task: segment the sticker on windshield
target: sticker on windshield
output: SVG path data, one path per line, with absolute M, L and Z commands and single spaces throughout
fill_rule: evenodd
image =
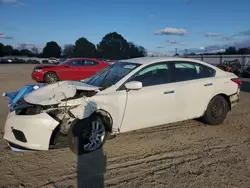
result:
M 124 68 L 131 69 L 135 68 L 137 66 L 133 65 L 125 65 Z

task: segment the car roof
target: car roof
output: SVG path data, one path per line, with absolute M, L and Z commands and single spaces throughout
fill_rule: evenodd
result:
M 158 62 L 177 61 L 175 60 L 182 61 L 187 61 L 185 62 L 189 61 L 196 62 L 203 64 L 208 64 L 204 62 L 199 61 L 201 60 L 187 58 L 175 57 L 140 57 L 138 58 L 133 58 L 129 59 L 119 60 L 121 62 L 125 62 L 141 64 L 152 64 Z
M 88 58 L 84 57 L 80 57 L 78 58 L 69 58 L 66 60 L 94 60 L 98 61 L 100 59 L 94 58 Z

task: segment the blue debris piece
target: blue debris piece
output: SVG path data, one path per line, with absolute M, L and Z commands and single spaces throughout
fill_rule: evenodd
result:
M 8 104 L 9 106 L 13 106 L 17 103 L 22 99 L 29 93 L 46 85 L 44 84 L 38 84 L 34 85 L 30 85 L 26 86 L 19 90 L 14 92 L 7 92 L 3 93 L 3 96 L 5 96 L 9 97 L 10 100 Z

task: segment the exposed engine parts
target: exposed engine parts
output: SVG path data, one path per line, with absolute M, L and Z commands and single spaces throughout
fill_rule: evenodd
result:
M 86 100 L 85 97 L 90 97 L 96 94 L 98 92 L 94 91 L 84 91 L 78 90 L 74 96 L 72 97 L 63 99 L 61 103 L 60 104 L 43 106 L 42 105 L 38 105 L 30 104 L 24 101 L 24 100 L 19 103 L 18 105 L 22 105 L 22 108 L 15 111 L 16 115 L 34 115 L 42 113 L 46 113 L 52 117 L 54 119 L 59 122 L 60 127 L 59 129 L 62 134 L 66 135 L 71 124 L 77 117 L 73 114 L 70 110 L 79 106 L 82 104 L 82 101 Z

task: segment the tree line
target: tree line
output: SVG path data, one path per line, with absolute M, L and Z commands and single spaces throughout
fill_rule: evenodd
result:
M 31 49 L 27 49 L 25 45 L 21 45 L 18 50 L 14 48 L 10 45 L 5 45 L 0 42 L 0 57 L 7 56 L 18 56 L 39 57 L 48 58 L 53 57 L 57 58 L 64 57 L 62 58 L 83 57 L 95 57 L 109 59 L 125 59 L 129 58 L 142 57 L 147 55 L 147 51 L 144 47 L 135 45 L 133 42 L 129 42 L 121 35 L 116 32 L 112 32 L 105 35 L 100 42 L 96 45 L 91 42 L 86 38 L 82 37 L 76 40 L 74 44 L 67 44 L 61 47 L 54 41 L 47 42 L 41 53 L 36 47 L 32 47 Z M 230 46 L 223 52 L 212 53 L 206 52 L 200 54 L 209 55 L 229 55 L 242 54 L 242 55 L 246 54 L 250 54 L 250 48 L 241 48 L 237 49 L 235 46 Z M 186 55 L 196 55 L 196 53 L 183 54 Z M 179 54 L 175 54 L 174 56 L 179 56 Z
M 101 41 L 101 42 L 96 45 L 92 43 L 86 38 L 82 37 L 76 40 L 74 44 L 67 44 L 62 48 L 56 43 L 58 42 L 52 41 L 48 42 L 40 53 L 36 47 L 29 49 L 23 48 L 19 49 L 15 49 L 10 45 L 4 45 L 0 42 L 0 57 L 8 55 L 18 56 L 39 57 L 48 58 L 53 57 L 58 58 L 63 57 L 67 58 L 78 57 L 95 57 L 109 59 L 125 59 L 129 58 L 142 57 L 147 55 L 147 52 L 145 48 L 141 46 L 138 46 L 131 42 L 129 42 L 121 35 L 116 32 L 112 32 L 105 35 Z
M 199 54 L 198 55 L 203 55 L 201 54 L 206 55 L 243 55 L 250 54 L 250 47 L 246 48 L 248 47 L 244 48 L 237 48 L 239 49 L 235 48 L 237 47 L 231 46 L 227 48 L 226 48 L 224 52 L 211 53 L 207 52 Z M 189 55 L 196 55 L 195 53 L 189 53 L 191 54 L 186 54 Z

